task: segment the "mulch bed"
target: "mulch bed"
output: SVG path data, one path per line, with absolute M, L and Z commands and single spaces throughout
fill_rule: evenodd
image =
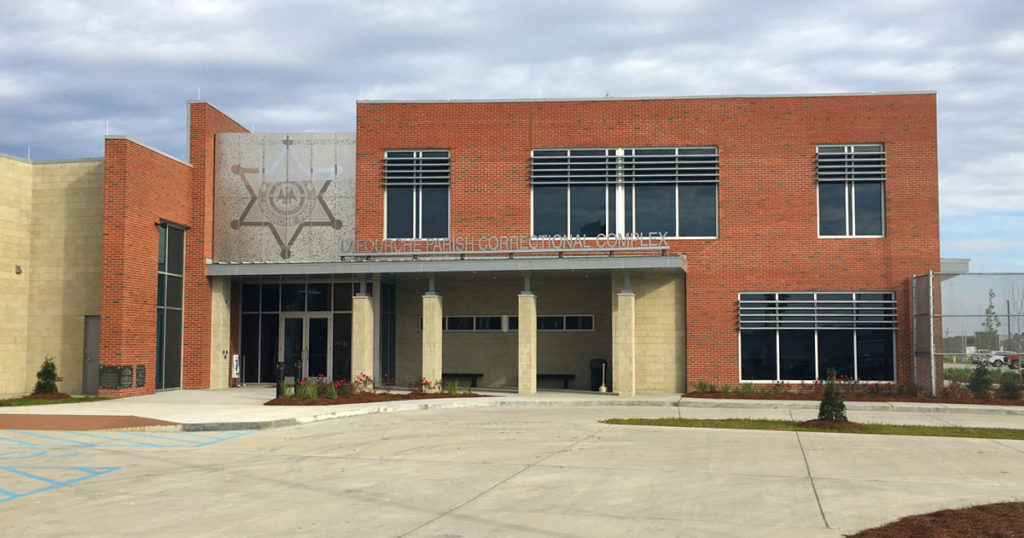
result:
M 917 397 L 883 394 L 861 393 L 844 393 L 844 401 L 881 402 L 904 402 L 942 404 L 1006 405 L 1017 406 L 1024 406 L 1024 400 L 1016 400 L 1001 398 L 984 399 L 978 398 L 958 398 L 954 399 L 942 398 L 936 398 L 925 396 Z M 689 392 L 681 396 L 689 398 L 733 399 L 821 401 L 822 393 L 812 392 L 803 393 L 791 392 L 786 392 L 774 394 L 745 394 L 738 392 L 723 393 L 719 392 Z
M 289 405 L 293 406 L 324 405 L 336 405 L 388 401 L 450 398 L 485 397 L 487 395 L 461 393 L 457 394 L 439 393 L 378 393 L 360 392 L 349 394 L 340 394 L 332 399 L 323 398 L 311 399 L 288 397 L 277 398 L 269 401 L 263 405 Z
M 1008 502 L 969 507 L 960 509 L 943 510 L 927 514 L 906 517 L 888 524 L 849 535 L 850 538 L 896 538 L 919 537 L 939 538 L 974 537 L 1024 537 L 1024 502 Z

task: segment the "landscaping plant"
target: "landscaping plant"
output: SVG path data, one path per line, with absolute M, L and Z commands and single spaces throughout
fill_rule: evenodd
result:
M 295 395 L 298 398 L 314 400 L 317 399 L 317 388 L 316 384 L 311 382 L 307 379 L 301 379 L 298 383 Z
M 34 390 L 35 394 L 55 394 L 58 390 L 57 383 L 58 379 L 56 367 L 53 361 L 54 357 L 48 355 L 44 360 L 39 370 L 36 375 L 37 379 Z
M 968 384 L 968 388 L 975 397 L 980 398 L 987 398 L 991 397 L 991 390 L 993 383 L 991 374 L 984 364 L 979 364 L 974 370 L 973 374 Z
M 1000 383 L 996 393 L 1000 398 L 1004 398 L 1016 400 L 1020 400 L 1024 387 L 1019 380 L 1008 380 Z
M 367 392 L 374 393 L 374 381 L 372 377 L 362 372 L 359 377 L 355 380 L 353 384 L 357 392 Z
M 842 394 L 838 390 L 835 385 L 836 381 L 836 374 L 835 370 L 831 368 L 827 370 L 827 379 L 822 399 L 819 408 L 818 420 L 837 422 L 848 422 L 845 405 Z

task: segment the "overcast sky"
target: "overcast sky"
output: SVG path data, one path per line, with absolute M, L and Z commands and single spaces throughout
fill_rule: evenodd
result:
M 199 96 L 257 131 L 354 131 L 355 99 L 619 97 L 934 90 L 938 92 L 940 208 L 943 257 L 971 257 L 971 271 L 1024 271 L 1024 118 L 1020 97 L 1024 89 L 1024 5 L 1022 1 L 748 1 L 509 2 L 493 0 L 440 2 L 412 1 L 90 1 L 0 0 L 0 153 L 45 160 L 103 155 L 103 133 L 123 134 L 180 158 L 185 156 L 185 102 Z

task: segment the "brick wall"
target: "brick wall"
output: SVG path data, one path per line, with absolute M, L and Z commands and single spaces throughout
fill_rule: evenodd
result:
M 103 233 L 103 270 L 101 300 L 101 365 L 146 365 L 147 377 L 145 387 L 99 391 L 105 396 L 127 396 L 153 392 L 156 342 L 156 301 L 158 233 L 155 225 L 162 219 L 188 227 L 185 236 L 185 263 L 182 358 L 182 389 L 206 388 L 210 387 L 211 361 L 222 357 L 211 357 L 211 284 L 205 273 L 205 259 L 212 256 L 213 182 L 215 134 L 221 132 L 245 132 L 244 128 L 207 103 L 193 101 L 189 106 L 189 146 L 191 166 L 125 138 L 107 138 L 105 151 Z
M 249 132 L 245 128 L 206 102 L 189 102 L 190 131 L 189 136 L 189 153 L 192 166 L 192 187 L 190 212 L 191 228 L 186 235 L 184 320 L 183 325 L 183 356 L 182 389 L 210 388 L 211 360 L 223 360 L 219 356 L 211 358 L 211 279 L 206 277 L 205 260 L 213 256 L 214 159 L 216 134 L 228 132 Z M 237 325 L 230 330 L 237 331 Z
M 190 226 L 191 167 L 126 138 L 108 138 L 105 144 L 103 210 L 103 258 L 102 263 L 100 364 L 106 366 L 125 365 L 146 367 L 145 386 L 118 390 L 100 389 L 100 396 L 125 396 L 152 393 L 155 369 L 158 245 L 158 230 L 156 224 L 162 219 L 186 226 Z
M 385 149 L 443 148 L 451 150 L 451 237 L 530 233 L 529 151 L 533 148 L 558 147 L 718 146 L 721 169 L 718 240 L 671 240 L 671 251 L 687 255 L 686 302 L 686 378 L 690 384 L 699 379 L 738 382 L 737 292 L 744 291 L 829 290 L 893 290 L 899 302 L 897 342 L 898 380 L 909 380 L 911 365 L 910 275 L 939 269 L 938 200 L 935 94 L 885 94 L 860 96 L 782 97 L 521 102 L 357 103 L 357 239 L 379 239 L 383 233 L 383 192 L 380 168 Z M 817 200 L 815 148 L 820 143 L 885 143 L 888 179 L 885 190 L 886 237 L 880 238 L 821 239 L 817 235 Z

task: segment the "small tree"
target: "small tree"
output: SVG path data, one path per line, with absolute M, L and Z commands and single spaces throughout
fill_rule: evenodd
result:
M 980 363 L 975 369 L 968 383 L 968 388 L 975 397 L 984 397 L 989 394 L 993 384 L 992 375 L 984 363 Z
M 989 297 L 989 302 L 985 312 L 985 319 L 982 325 L 986 330 L 987 332 L 996 333 L 1001 326 L 1001 322 L 996 312 L 994 304 L 994 299 L 996 295 L 993 289 L 990 288 L 988 295 Z
M 58 392 L 57 383 L 58 379 L 56 367 L 52 356 L 47 356 L 44 361 L 40 369 L 37 373 L 37 381 L 34 389 L 34 393 L 45 394 L 52 394 Z
M 838 390 L 835 385 L 835 378 L 836 374 L 835 370 L 830 368 L 826 371 L 827 379 L 822 399 L 819 408 L 818 420 L 837 422 L 848 422 L 845 405 L 842 394 Z

